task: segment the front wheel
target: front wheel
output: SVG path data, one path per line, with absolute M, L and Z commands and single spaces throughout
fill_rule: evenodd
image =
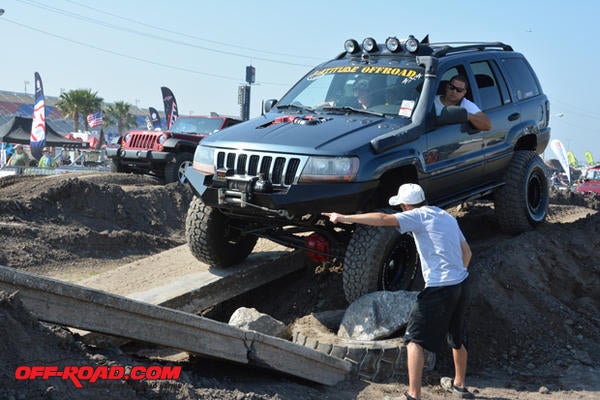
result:
M 396 291 L 401 290 L 421 290 L 424 285 L 418 256 L 413 237 L 407 234 L 400 234 L 396 228 L 358 225 L 348 245 L 345 255 L 343 271 L 343 286 L 346 299 L 350 303 L 368 293 L 380 290 Z
M 252 251 L 257 241 L 257 237 L 253 235 L 245 235 L 231 225 L 230 220 L 217 209 L 205 205 L 199 197 L 194 196 L 188 210 L 185 233 L 188 244 L 192 254 L 199 260 L 215 268 L 225 268 L 243 261 Z
M 516 151 L 512 159 L 511 163 L 505 174 L 505 185 L 496 190 L 494 195 L 495 211 L 501 229 L 506 233 L 517 234 L 530 230 L 545 219 L 549 202 L 549 190 L 543 160 L 533 151 Z
M 184 176 L 186 168 L 192 165 L 193 161 L 193 154 L 189 153 L 178 153 L 175 157 L 174 161 L 170 162 L 165 166 L 164 177 L 166 183 L 179 182 L 183 184 L 185 180 Z

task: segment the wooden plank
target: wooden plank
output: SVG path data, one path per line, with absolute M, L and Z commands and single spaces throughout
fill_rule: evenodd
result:
M 0 266 L 0 289 L 11 293 L 17 291 L 21 300 L 27 309 L 40 320 L 106 334 L 153 343 L 235 362 L 263 366 L 320 383 L 334 385 L 347 378 L 351 370 L 350 363 L 286 341 L 256 332 L 241 330 L 226 324 L 184 312 L 137 301 L 120 296 Z

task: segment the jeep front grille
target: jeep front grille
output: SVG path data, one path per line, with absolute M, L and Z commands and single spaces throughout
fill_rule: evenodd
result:
M 219 150 L 216 155 L 216 168 L 219 169 L 225 168 L 232 171 L 237 175 L 257 176 L 261 173 L 266 178 L 274 185 L 284 187 L 288 187 L 297 182 L 299 178 L 302 168 L 306 162 L 307 157 L 294 155 L 267 153 L 253 153 L 242 151 L 229 150 L 227 151 Z
M 157 137 L 163 133 L 150 133 L 146 132 L 142 134 L 136 133 L 131 134 L 131 137 L 127 143 L 127 148 L 142 149 L 153 149 L 154 145 L 157 141 Z

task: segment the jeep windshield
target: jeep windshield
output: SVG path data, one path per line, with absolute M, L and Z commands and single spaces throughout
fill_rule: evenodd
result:
M 398 116 L 410 119 L 419 99 L 424 77 L 423 68 L 417 66 L 409 59 L 391 59 L 387 57 L 383 57 L 368 64 L 350 62 L 346 60 L 334 61 L 318 67 L 309 73 L 290 90 L 276 105 L 276 109 L 281 112 L 311 113 L 316 112 L 339 113 L 363 113 L 381 116 Z
M 219 131 L 224 121 L 220 118 L 183 117 L 179 117 L 168 131 L 172 132 L 181 133 L 204 134 L 209 135 Z

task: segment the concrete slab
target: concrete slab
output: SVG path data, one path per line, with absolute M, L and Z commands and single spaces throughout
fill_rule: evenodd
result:
M 148 342 L 231 361 L 270 368 L 320 383 L 334 385 L 349 377 L 353 366 L 348 362 L 284 340 L 252 331 L 244 331 L 228 325 L 192 314 L 159 306 L 152 305 L 101 291 L 63 282 L 0 266 L 0 289 L 12 293 L 18 290 L 18 295 L 26 308 L 40 320 L 86 330 Z
M 134 262 L 115 269 L 77 282 L 80 285 L 105 291 L 153 304 L 165 306 L 197 314 L 208 308 L 305 267 L 306 258 L 303 253 L 294 251 L 261 238 L 257 244 L 255 251 L 242 263 L 227 269 L 214 269 L 194 258 L 187 245 L 181 246 Z

